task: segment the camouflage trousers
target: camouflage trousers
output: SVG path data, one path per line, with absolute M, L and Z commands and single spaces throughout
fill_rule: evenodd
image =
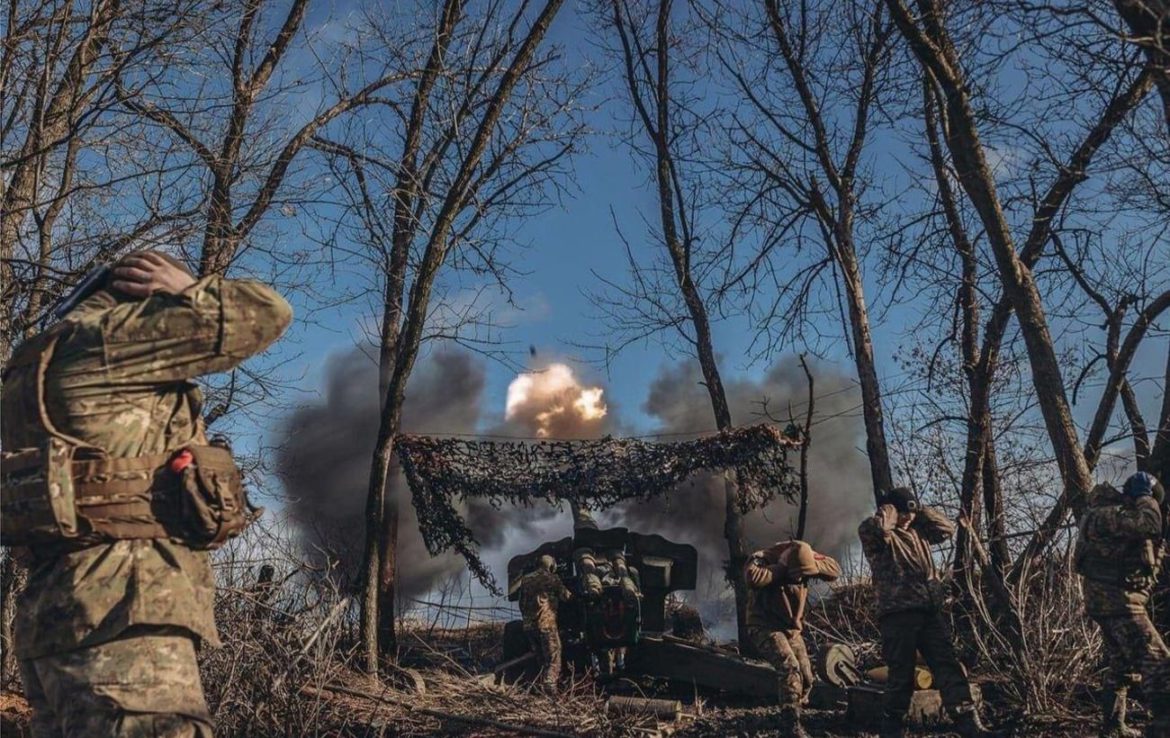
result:
M 1156 722 L 1170 737 L 1170 651 L 1146 613 L 1128 613 L 1123 615 L 1092 616 L 1101 629 L 1107 669 L 1103 685 L 1107 692 L 1121 693 L 1137 681 L 1136 676 L 1141 676 L 1143 694 Z
M 70 738 L 77 735 L 89 738 L 212 738 L 211 717 L 202 692 L 193 638 L 183 628 L 135 627 L 114 641 L 83 649 L 21 661 L 21 670 L 26 696 L 33 710 L 32 738 Z
M 773 630 L 763 627 L 749 625 L 746 630 L 750 645 L 756 654 L 768 662 L 776 669 L 778 676 L 778 692 L 780 705 L 786 707 L 800 705 L 812 689 L 814 677 L 806 646 L 800 631 L 794 630 Z
M 931 671 L 935 690 L 939 690 L 944 706 L 951 708 L 972 703 L 973 699 L 968 680 L 955 655 L 949 629 L 940 612 L 933 610 L 909 610 L 886 614 L 880 619 L 879 626 L 882 642 L 882 656 L 888 668 L 888 680 L 885 692 L 885 709 L 888 714 L 901 715 L 908 711 L 914 691 L 914 678 L 917 654 L 921 653 Z
M 557 686 L 559 680 L 562 658 L 562 651 L 559 633 L 556 628 L 536 628 L 526 631 L 534 651 L 540 659 L 543 670 L 543 681 L 546 686 L 553 688 Z

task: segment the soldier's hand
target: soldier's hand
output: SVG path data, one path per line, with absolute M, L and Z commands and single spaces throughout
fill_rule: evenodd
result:
M 890 504 L 884 504 L 880 506 L 875 514 L 875 520 L 882 529 L 887 530 L 892 530 L 896 525 L 898 518 L 898 513 L 895 507 Z
M 195 283 L 195 279 L 189 274 L 154 252 L 141 252 L 125 257 L 118 262 L 113 271 L 112 287 L 132 297 L 148 297 L 155 293 L 178 294 Z
M 764 587 L 771 583 L 773 576 L 771 571 L 764 565 L 757 563 L 748 567 L 747 572 L 747 579 L 750 585 L 757 588 Z

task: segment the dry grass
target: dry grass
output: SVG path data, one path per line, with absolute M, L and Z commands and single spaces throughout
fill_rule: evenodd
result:
M 245 541 L 216 557 L 220 587 L 215 606 L 224 648 L 201 653 L 203 681 L 220 735 L 293 738 L 313 736 L 503 736 L 523 733 L 598 737 L 648 735 L 653 719 L 606 716 L 605 696 L 589 677 L 572 674 L 563 692 L 551 697 L 526 683 L 496 684 L 479 678 L 501 661 L 502 622 L 475 622 L 481 609 L 449 605 L 453 616 L 403 622 L 397 663 L 419 674 L 426 692 L 418 695 L 413 682 L 390 673 L 377 682 L 356 669 L 357 601 L 335 587 L 329 571 L 303 565 L 289 550 Z M 1089 695 L 1098 683 L 1099 639 L 1094 625 L 1080 614 L 1078 581 L 1064 561 L 1053 560 L 1043 571 L 1034 572 L 1014 594 L 1026 625 L 1027 659 L 1007 649 L 990 608 L 979 599 L 973 614 L 974 679 L 982 684 L 989 711 L 1000 726 L 1014 727 L 1014 735 L 1079 735 L 1096 724 Z M 872 588 L 861 579 L 834 587 L 832 596 L 809 606 L 806 634 L 815 649 L 836 642 L 851 643 L 865 666 L 877 661 L 879 640 Z M 687 708 L 698 718 L 670 728 L 681 736 L 768 735 L 776 730 L 772 707 L 698 703 Z M 836 711 L 808 715 L 816 735 L 863 736 Z M 0 709 L 5 735 L 19 735 L 28 711 L 17 697 L 5 694 Z

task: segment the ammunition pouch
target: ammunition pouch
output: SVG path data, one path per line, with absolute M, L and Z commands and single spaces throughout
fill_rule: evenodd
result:
M 218 548 L 229 538 L 239 534 L 259 513 L 248 504 L 240 472 L 233 459 L 230 451 L 220 446 L 188 446 L 194 461 L 182 470 L 179 482 L 182 520 L 190 532 L 191 542 L 208 549 Z
M 95 448 L 77 447 L 51 436 L 44 447 L 3 454 L 0 460 L 0 539 L 5 546 L 32 546 L 50 549 L 80 548 L 108 541 L 130 539 L 177 539 L 196 549 L 216 549 L 258 517 L 260 512 L 248 503 L 238 468 L 227 449 L 217 446 L 187 446 L 192 462 L 176 473 L 169 466 L 176 452 L 125 458 L 111 458 Z

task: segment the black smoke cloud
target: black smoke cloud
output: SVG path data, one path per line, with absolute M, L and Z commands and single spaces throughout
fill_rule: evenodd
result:
M 365 532 L 365 510 L 370 464 L 379 425 L 376 363 L 368 347 L 330 358 L 326 368 L 322 401 L 300 408 L 284 421 L 280 435 L 278 463 L 287 496 L 289 516 L 297 527 L 304 555 L 316 563 L 333 562 L 339 583 L 354 582 L 362 561 Z M 465 352 L 444 348 L 420 363 L 411 376 L 403 408 L 402 431 L 439 435 L 476 433 L 480 427 L 485 375 L 483 363 Z M 483 431 L 486 435 L 532 437 L 544 426 L 557 438 L 595 437 L 614 431 L 608 418 L 583 418 L 571 410 L 584 389 L 545 363 L 526 375 L 535 386 L 529 401 L 518 404 L 512 417 Z M 484 501 L 473 500 L 459 507 L 492 569 L 502 575 L 508 557 L 570 532 L 567 515 L 561 516 L 560 509 L 543 504 L 522 508 L 497 508 Z M 387 500 L 400 502 L 398 573 L 400 602 L 426 593 L 433 587 L 465 572 L 463 558 L 448 552 L 432 557 L 423 543 L 405 477 L 394 468 Z M 544 423 L 537 417 L 545 410 L 559 408 Z M 489 409 L 488 416 L 504 414 L 502 403 Z M 566 524 L 558 527 L 553 519 L 563 517 Z M 541 391 L 552 385 L 554 392 Z
M 377 367 L 369 352 L 357 349 L 328 361 L 323 399 L 292 414 L 283 424 L 278 463 L 290 502 L 287 507 L 300 532 L 306 555 L 319 561 L 331 557 L 343 582 L 352 582 L 361 561 L 368 473 L 378 425 Z M 805 537 L 818 549 L 841 558 L 855 540 L 856 525 L 870 509 L 869 469 L 863 453 L 864 437 L 855 385 L 849 378 L 815 365 L 817 404 L 810 458 L 810 509 Z M 700 553 L 700 588 L 693 596 L 709 625 L 723 625 L 723 633 L 735 618 L 723 575 L 727 552 L 723 536 L 723 477 L 698 474 L 665 499 L 598 513 L 602 524 L 625 526 L 642 533 L 655 533 L 696 546 Z M 484 366 L 469 354 L 442 349 L 418 365 L 409 384 L 404 407 L 403 430 L 441 434 L 477 433 L 483 408 Z M 484 551 L 484 561 L 501 576 L 508 557 L 571 533 L 568 510 L 541 504 L 528 508 L 495 508 L 483 502 L 461 508 Z M 657 420 L 662 434 L 691 434 L 713 428 L 711 405 L 698 366 L 690 362 L 664 368 L 653 382 L 643 410 Z M 461 558 L 448 552 L 432 558 L 424 547 L 403 475 L 394 473 L 389 492 L 391 499 L 400 499 L 399 578 L 402 598 L 416 597 L 466 570 Z M 808 394 L 804 374 L 796 360 L 782 360 L 759 381 L 732 380 L 725 385 L 733 418 L 740 426 L 756 422 L 765 398 L 773 415 L 785 416 L 790 402 L 798 419 L 802 418 Z M 570 388 L 549 393 L 535 392 L 506 419 L 482 431 L 489 435 L 532 437 L 541 427 L 542 402 L 570 407 L 581 391 Z M 748 546 L 759 547 L 790 536 L 795 527 L 796 507 L 779 500 L 746 517 Z M 608 411 L 602 418 L 576 418 L 561 412 L 544 425 L 555 438 L 587 438 L 625 431 L 618 408 L 605 397 Z M 502 416 L 502 398 L 491 400 L 486 416 Z M 541 382 L 549 365 L 535 368 L 531 375 Z
M 335 561 L 337 578 L 344 583 L 353 582 L 361 564 L 365 534 L 365 506 L 371 460 L 379 423 L 377 364 L 369 352 L 357 348 L 328 360 L 323 400 L 295 411 L 283 424 L 278 461 L 292 519 L 298 528 L 305 555 L 316 562 Z M 474 432 L 479 417 L 484 385 L 484 366 L 465 353 L 441 349 L 420 363 L 413 373 L 403 405 L 403 431 L 450 434 Z M 448 552 L 432 558 L 424 546 L 403 474 L 394 470 L 387 498 L 400 501 L 398 577 L 400 598 L 417 597 L 436 584 L 464 571 L 463 559 Z M 490 508 L 476 513 L 476 528 L 493 533 L 506 527 L 499 513 Z
M 816 400 L 809 459 L 809 507 L 804 538 L 819 550 L 841 559 L 855 541 L 857 524 L 871 509 L 870 473 L 864 452 L 864 427 L 859 415 L 859 394 L 852 379 L 813 364 Z M 607 523 L 620 523 L 640 532 L 653 532 L 696 546 L 700 554 L 699 590 L 693 595 L 709 625 L 733 625 L 735 610 L 722 576 L 729 556 L 723 535 L 725 482 L 721 475 L 701 474 L 684 483 L 667 498 L 633 506 L 606 516 Z M 653 382 L 643 409 L 660 422 L 660 432 L 685 434 L 714 427 L 711 403 L 697 362 L 665 368 Z M 724 385 L 733 420 L 738 426 L 760 421 L 764 400 L 772 416 L 787 419 L 790 404 L 798 423 L 802 425 L 807 399 L 807 380 L 796 358 L 785 358 L 769 370 L 761 381 L 732 380 Z M 750 551 L 795 535 L 798 507 L 779 499 L 745 517 L 745 533 Z M 795 468 L 799 457 L 794 451 L 789 459 Z

